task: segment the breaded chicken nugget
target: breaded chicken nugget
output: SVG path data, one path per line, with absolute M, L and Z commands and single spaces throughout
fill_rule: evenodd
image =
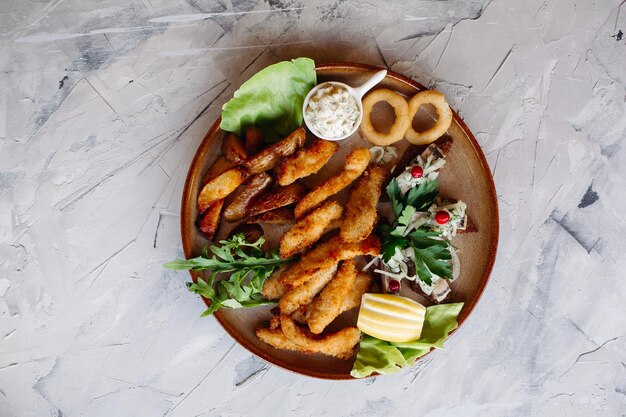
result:
M 342 240 L 339 236 L 334 236 L 327 241 L 319 245 L 310 251 L 301 256 L 300 260 L 293 264 L 279 277 L 279 281 L 288 287 L 296 287 L 307 281 L 313 273 L 320 269 L 324 269 L 336 264 L 341 261 L 353 258 L 360 255 L 368 255 L 375 256 L 379 254 L 380 250 L 380 242 L 377 236 L 373 234 L 362 241 L 347 243 Z
M 310 146 L 300 150 L 295 154 L 282 160 L 275 168 L 275 173 L 279 184 L 285 186 L 292 183 L 298 179 L 314 174 L 322 168 L 337 150 L 339 146 L 337 143 L 320 139 L 316 139 Z
M 282 314 L 290 314 L 296 310 L 302 305 L 309 304 L 313 299 L 333 277 L 337 269 L 337 265 L 334 264 L 327 268 L 320 269 L 307 281 L 301 285 L 288 290 L 279 300 L 279 307 Z
M 281 327 L 282 331 L 287 338 L 298 346 L 302 351 L 320 353 L 344 359 L 350 358 L 354 352 L 354 348 L 360 341 L 361 334 L 358 328 L 354 327 L 347 327 L 335 333 L 324 336 L 318 339 L 309 335 L 302 329 L 291 319 L 285 315 L 281 315 Z
M 289 258 L 313 245 L 324 233 L 333 220 L 339 219 L 343 213 L 343 209 L 336 201 L 331 201 L 324 204 L 299 221 L 288 231 L 280 238 L 280 257 L 284 259 Z
M 309 329 L 316 334 L 320 334 L 340 313 L 344 300 L 353 287 L 355 282 L 357 273 L 354 260 L 347 260 L 342 263 L 336 275 L 324 288 L 309 309 L 308 321 Z
M 367 237 L 372 232 L 377 216 L 377 204 L 381 194 L 381 187 L 385 177 L 385 171 L 380 167 L 374 167 L 365 172 L 356 182 L 351 191 L 345 206 L 345 215 L 341 227 L 340 235 L 343 240 L 347 242 L 353 242 L 361 240 Z
M 309 193 L 296 205 L 295 211 L 296 219 L 300 218 L 313 209 L 329 197 L 335 194 L 352 183 L 355 179 L 359 177 L 368 166 L 370 159 L 370 151 L 366 148 L 358 148 L 351 151 L 346 158 L 345 166 L 342 171 L 314 189 Z

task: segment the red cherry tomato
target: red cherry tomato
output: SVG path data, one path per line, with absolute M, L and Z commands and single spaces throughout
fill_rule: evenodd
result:
M 411 170 L 411 174 L 413 178 L 421 178 L 423 175 L 423 169 L 421 166 L 417 165 L 415 166 L 413 166 Z
M 398 292 L 400 289 L 400 282 L 396 280 L 390 280 L 389 283 L 389 290 L 393 292 Z
M 450 219 L 450 215 L 447 211 L 443 210 L 438 212 L 435 215 L 435 220 L 438 224 L 442 225 L 447 224 Z

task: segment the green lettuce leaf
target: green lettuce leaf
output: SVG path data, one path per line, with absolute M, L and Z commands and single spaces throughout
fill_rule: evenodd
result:
M 233 98 L 223 105 L 222 112 L 221 129 L 242 136 L 247 128 L 254 127 L 262 130 L 265 140 L 271 141 L 289 134 L 301 125 L 303 120 L 302 108 L 304 99 L 308 93 L 317 83 L 314 61 L 308 58 L 298 58 L 291 61 L 284 61 L 267 67 L 253 76 L 236 91 Z
M 422 335 L 419 340 L 408 342 L 388 342 L 366 335 L 360 343 L 357 355 L 351 374 L 354 378 L 364 378 L 374 373 L 385 374 L 397 372 L 405 367 L 413 365 L 418 358 L 429 352 L 431 348 L 443 349 L 443 344 L 451 331 L 458 327 L 457 318 L 463 306 L 462 302 L 452 304 L 444 304 L 427 307 Z

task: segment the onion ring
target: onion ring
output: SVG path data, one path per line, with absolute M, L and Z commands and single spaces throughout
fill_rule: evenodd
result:
M 401 140 L 409 127 L 410 129 L 411 119 L 409 116 L 409 107 L 405 98 L 398 93 L 387 89 L 378 89 L 368 94 L 363 101 L 363 118 L 360 128 L 362 133 L 368 141 L 376 145 L 382 146 L 386 146 Z M 387 102 L 394 110 L 396 118 L 388 133 L 383 133 L 376 131 L 371 122 L 371 113 L 375 104 L 382 101 Z
M 415 145 L 425 145 L 434 142 L 446 132 L 450 126 L 452 121 L 452 112 L 448 103 L 444 95 L 435 90 L 426 90 L 418 93 L 409 100 L 409 125 L 405 135 L 408 141 Z M 431 104 L 435 107 L 438 118 L 434 126 L 424 131 L 420 132 L 415 131 L 412 126 L 412 121 L 419 108 L 424 104 Z

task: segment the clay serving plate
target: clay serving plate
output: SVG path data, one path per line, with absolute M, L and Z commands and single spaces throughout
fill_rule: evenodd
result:
M 478 232 L 458 235 L 452 242 L 457 247 L 461 265 L 461 275 L 452 284 L 452 302 L 465 302 L 459 318 L 461 326 L 475 306 L 485 287 L 495 259 L 498 237 L 498 209 L 493 179 L 483 153 L 473 135 L 455 112 L 453 122 L 446 135 L 453 140 L 453 146 L 446 158 L 447 163 L 439 175 L 441 195 L 453 199 L 461 199 L 468 204 L 468 213 Z M 214 315 L 228 333 L 239 343 L 256 355 L 278 366 L 299 373 L 324 379 L 352 379 L 350 372 L 353 360 L 341 360 L 321 355 L 307 355 L 275 349 L 258 340 L 254 332 L 256 327 L 265 324 L 271 315 L 272 305 L 254 308 L 236 309 L 220 309 Z M 194 224 L 197 217 L 196 200 L 202 186 L 202 178 L 220 153 L 220 144 L 225 134 L 219 127 L 219 118 L 208 132 L 199 147 L 189 169 L 182 197 L 181 228 L 184 253 L 187 258 L 199 256 L 203 247 L 208 243 L 198 232 Z M 352 86 L 358 86 L 381 68 L 349 63 L 333 63 L 317 65 L 318 82 L 331 81 L 340 81 Z M 340 149 L 323 169 L 312 179 L 307 179 L 308 185 L 315 185 L 339 170 L 347 153 L 355 147 L 372 147 L 358 131 L 349 138 L 340 142 Z M 426 89 L 422 85 L 402 75 L 389 71 L 386 77 L 376 88 L 388 88 L 410 97 L 418 91 Z M 375 127 L 389 125 L 394 117 L 391 108 L 377 103 L 372 113 L 372 119 Z M 434 109 L 425 107 L 416 116 L 413 123 L 417 130 L 421 130 L 432 125 L 435 116 Z M 287 227 L 263 225 L 269 246 L 277 247 L 277 240 Z M 336 328 L 356 321 L 356 311 L 344 313 L 337 321 Z M 224 237 L 235 225 L 223 220 L 218 237 Z M 428 305 L 427 301 L 403 286 L 402 294 L 418 300 Z M 397 143 L 400 156 L 408 143 L 404 140 Z M 340 195 L 340 200 L 346 196 Z

